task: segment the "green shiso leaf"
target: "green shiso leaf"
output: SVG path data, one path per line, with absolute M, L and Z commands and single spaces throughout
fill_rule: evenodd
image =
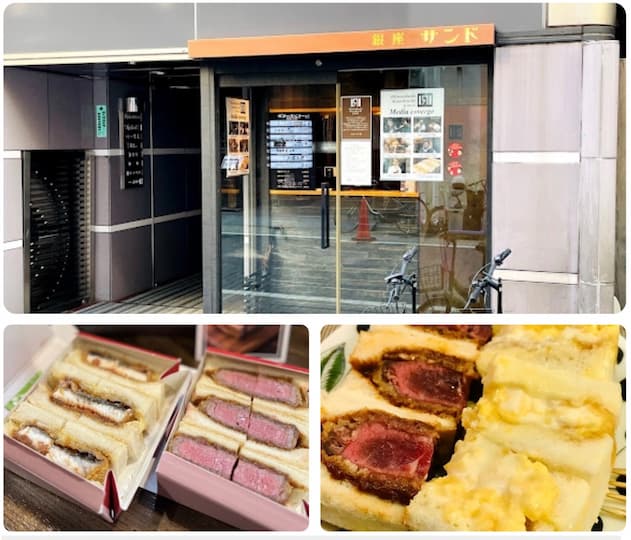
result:
M 332 390 L 338 383 L 346 372 L 346 364 L 343 346 L 339 347 L 330 355 L 322 375 L 322 387 L 328 392 Z

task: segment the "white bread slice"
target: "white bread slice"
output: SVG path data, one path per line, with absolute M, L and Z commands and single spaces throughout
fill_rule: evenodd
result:
M 252 403 L 252 411 L 274 418 L 281 422 L 292 424 L 297 428 L 300 434 L 301 441 L 307 446 L 309 445 L 309 411 L 305 408 L 294 408 L 278 402 L 272 402 L 257 398 L 253 398 Z
M 52 388 L 55 388 L 59 383 L 65 379 L 75 381 L 81 385 L 82 387 L 87 389 L 96 387 L 103 377 L 96 375 L 80 366 L 64 362 L 56 362 L 52 367 L 49 373 L 48 378 L 49 383 Z
M 477 345 L 471 341 L 459 339 L 447 338 L 440 335 L 422 331 L 422 329 L 405 326 L 377 326 L 359 334 L 357 342 L 349 358 L 350 363 L 357 369 L 367 366 L 378 365 L 384 353 L 409 350 L 429 349 L 447 355 L 456 357 L 465 362 L 471 363 L 475 362 L 479 354 Z
M 117 440 L 113 439 L 102 433 L 94 432 L 88 429 L 80 423 L 70 421 L 67 422 L 57 438 L 56 443 L 80 451 L 85 451 L 89 452 L 95 450 L 107 457 L 110 466 L 116 477 L 119 477 L 128 462 L 128 457 L 127 448 L 125 444 Z
M 569 371 L 585 377 L 608 381 L 612 379 L 616 361 L 618 344 L 619 327 L 615 325 L 511 325 L 511 326 L 495 326 L 493 339 L 483 347 L 478 364 L 479 371 L 484 375 L 494 357 L 500 354 L 509 354 L 517 360 L 527 360 L 548 368 Z
M 196 385 L 192 397 L 192 401 L 196 402 L 213 396 L 218 398 L 235 402 L 243 405 L 250 406 L 252 398 L 249 396 L 232 390 L 224 386 L 217 384 L 212 378 L 207 375 L 202 375 Z
M 595 500 L 591 493 L 589 484 L 581 478 L 554 471 L 550 471 L 559 491 L 558 497 L 548 521 L 534 521 L 531 525 L 531 530 L 536 531 L 554 530 L 559 531 L 583 531 L 590 530 L 597 518 L 600 509 L 601 501 L 594 514 L 592 509 Z
M 308 488 L 308 454 L 309 452 L 307 448 L 298 448 L 291 450 L 283 450 L 256 442 L 252 440 L 247 440 L 240 451 L 240 457 L 260 463 L 288 476 L 294 485 L 303 488 Z
M 524 454 L 533 460 L 540 461 L 551 469 L 580 477 L 591 483 L 598 477 L 603 476 L 608 479 L 609 471 L 611 467 L 614 445 L 613 439 L 608 435 L 578 441 L 567 438 L 562 434 L 536 426 L 509 424 L 504 422 L 480 423 L 478 417 L 468 415 L 462 419 L 465 428 L 480 432 L 487 438 L 499 444 L 516 452 Z
M 565 370 L 547 367 L 539 365 L 530 358 L 524 358 L 500 353 L 494 357 L 492 362 L 486 367 L 483 381 L 485 388 L 491 388 L 495 386 L 515 386 L 523 388 L 531 395 L 549 399 L 563 400 L 571 404 L 596 403 L 610 412 L 617 420 L 622 404 L 619 385 L 611 380 L 598 380 L 579 375 L 570 374 Z
M 192 405 L 188 403 L 185 413 L 180 422 L 177 432 L 195 437 L 201 437 L 209 441 L 224 447 L 229 450 L 237 452 L 245 442 L 247 437 L 246 434 L 233 430 L 211 419 Z
M 127 448 L 130 462 L 139 458 L 144 450 L 143 427 L 141 422 L 137 421 L 131 421 L 121 425 L 114 425 L 102 422 L 86 415 L 82 415 L 78 420 L 78 424 L 85 426 L 87 429 L 102 433 L 125 444 Z
M 97 396 L 114 401 L 120 401 L 130 406 L 135 411 L 136 417 L 142 424 L 144 430 L 149 430 L 156 423 L 160 413 L 156 399 L 135 389 L 133 389 L 123 386 L 119 386 L 104 379 L 100 381 L 96 387 L 90 390 Z
M 385 500 L 374 495 L 358 490 L 351 482 L 333 479 L 325 465 L 320 464 L 321 500 L 321 520 L 340 528 L 355 531 L 398 531 L 405 530 L 404 521 L 405 505 Z
M 27 402 L 41 409 L 44 409 L 57 416 L 66 420 L 78 420 L 81 415 L 78 411 L 58 405 L 50 400 L 50 389 L 45 385 L 41 384 L 27 397 Z
M 53 438 L 60 432 L 66 422 L 65 418 L 56 415 L 52 412 L 46 410 L 35 406 L 26 400 L 18 405 L 10 414 L 5 422 L 5 433 L 12 437 L 23 427 L 28 426 L 35 426 L 49 434 Z
M 74 351 L 66 357 L 65 362 L 81 367 L 83 372 L 92 374 L 96 377 L 106 379 L 111 383 L 128 387 L 142 392 L 153 397 L 157 402 L 158 407 L 161 408 L 165 399 L 165 383 L 161 381 L 148 382 L 136 381 L 130 379 L 85 363 L 81 356 L 81 351 Z

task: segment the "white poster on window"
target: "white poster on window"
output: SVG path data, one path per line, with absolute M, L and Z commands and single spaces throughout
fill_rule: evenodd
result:
M 250 128 L 249 115 L 249 101 L 237 98 L 226 98 L 227 140 L 227 155 L 223 158 L 221 167 L 226 169 L 226 176 L 230 177 L 248 174 L 249 170 L 249 132 Z
M 342 126 L 341 149 L 341 185 L 370 186 L 372 182 L 372 96 L 341 96 L 341 116 Z
M 444 116 L 444 88 L 415 88 L 399 90 L 381 90 L 380 174 L 380 180 L 413 181 L 442 181 L 444 166 L 443 160 Z

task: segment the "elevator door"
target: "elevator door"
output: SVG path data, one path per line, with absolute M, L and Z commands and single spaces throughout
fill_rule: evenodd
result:
M 85 153 L 80 151 L 33 151 L 25 153 L 23 174 L 24 184 L 25 247 L 24 251 L 25 285 L 25 306 L 27 312 L 59 312 L 73 309 L 88 301 L 90 296 L 90 273 L 89 244 L 90 238 L 89 183 L 87 179 Z

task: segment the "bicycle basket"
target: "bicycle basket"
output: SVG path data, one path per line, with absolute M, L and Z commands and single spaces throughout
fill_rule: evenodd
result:
M 425 266 L 420 269 L 420 277 L 419 281 L 421 290 L 429 292 L 442 290 L 444 287 L 444 276 L 441 264 Z

